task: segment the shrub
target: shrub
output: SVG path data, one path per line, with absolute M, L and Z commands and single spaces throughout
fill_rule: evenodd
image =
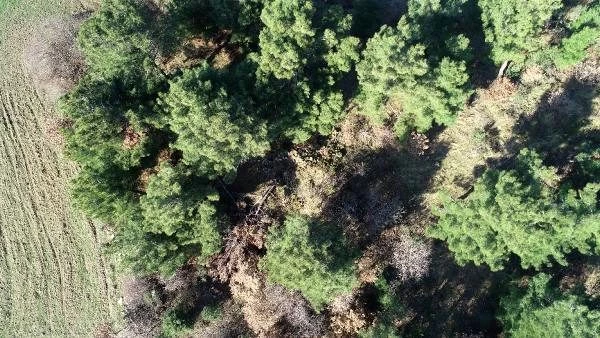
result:
M 400 280 L 404 281 L 412 279 L 415 280 L 420 280 L 428 275 L 431 262 L 432 250 L 431 245 L 419 239 L 413 237 L 407 233 L 403 233 L 394 239 L 391 244 L 391 254 L 389 260 L 391 267 L 393 267 Z

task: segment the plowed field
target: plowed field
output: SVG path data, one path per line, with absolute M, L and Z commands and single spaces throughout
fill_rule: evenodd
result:
M 37 92 L 22 65 L 22 51 L 38 23 L 54 15 L 67 15 L 82 8 L 79 2 L 68 0 L 0 0 L 0 337 L 67 336 L 90 336 L 100 324 L 111 321 L 118 313 L 115 305 L 116 294 L 109 262 L 101 254 L 101 231 L 98 224 L 90 221 L 72 207 L 68 197 L 68 183 L 76 171 L 75 166 L 62 156 L 60 147 L 48 132 L 48 123 L 55 114 L 52 103 L 48 102 L 41 93 Z

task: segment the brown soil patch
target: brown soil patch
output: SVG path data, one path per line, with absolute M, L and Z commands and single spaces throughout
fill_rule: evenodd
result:
M 226 48 L 231 37 L 231 31 L 223 31 L 212 37 L 208 37 L 198 36 L 189 38 L 182 43 L 182 46 L 171 55 L 165 56 L 159 56 L 156 61 L 158 67 L 168 74 L 172 74 L 179 69 L 187 69 L 192 68 L 200 64 L 205 60 L 211 62 L 215 59 L 215 65 L 219 68 L 223 68 L 235 59 L 236 52 L 236 48 Z
M 46 95 L 52 102 L 67 93 L 77 82 L 84 72 L 86 67 L 83 57 L 77 46 L 76 41 L 77 32 L 81 24 L 90 14 L 82 13 L 74 16 L 51 18 L 44 21 L 32 34 L 22 55 L 22 61 L 25 68 L 33 79 L 34 85 Z

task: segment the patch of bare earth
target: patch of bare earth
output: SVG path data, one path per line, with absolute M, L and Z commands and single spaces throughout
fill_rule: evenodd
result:
M 448 145 L 448 152 L 440 164 L 440 168 L 433 177 L 432 184 L 425 196 L 426 204 L 430 206 L 437 204 L 438 200 L 437 192 L 443 191 L 457 198 L 468 192 L 482 169 L 486 167 L 488 162 L 506 157 L 513 151 L 511 141 L 514 128 L 519 118 L 508 109 L 512 104 L 517 91 L 517 85 L 506 78 L 500 78 L 491 83 L 488 88 L 477 91 L 475 100 L 465 111 L 461 112 L 453 125 L 443 130 L 436 139 L 436 143 L 444 143 Z
M 238 47 L 229 43 L 231 38 L 231 31 L 223 31 L 211 37 L 199 36 L 187 38 L 174 52 L 164 55 L 159 55 L 156 60 L 157 65 L 167 74 L 171 74 L 180 69 L 187 69 L 192 68 L 206 61 L 218 68 L 224 68 L 231 64 L 240 54 Z
M 73 88 L 86 70 L 84 58 L 77 46 L 76 39 L 77 33 L 82 22 L 88 17 L 90 13 L 82 13 L 77 15 L 47 18 L 32 34 L 23 52 L 22 60 L 25 68 L 33 79 L 34 83 L 38 89 L 45 93 L 50 101 L 53 102 Z

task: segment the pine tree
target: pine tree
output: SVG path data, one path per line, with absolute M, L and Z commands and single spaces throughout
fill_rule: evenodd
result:
M 377 123 L 382 123 L 387 117 L 384 113 L 382 107 L 390 96 L 397 95 L 405 85 L 410 86 L 415 84 L 417 78 L 424 76 L 430 71 L 425 58 L 425 47 L 419 44 L 408 45 L 401 32 L 393 28 L 384 26 L 375 36 L 369 40 L 363 53 L 363 58 L 357 66 L 357 71 L 360 84 L 360 96 L 361 106 L 364 114 L 370 117 Z
M 206 63 L 193 69 L 184 71 L 182 75 L 171 82 L 170 91 L 161 97 L 161 103 L 167 114 L 167 122 L 171 130 L 178 136 L 173 146 L 183 152 L 183 162 L 193 168 L 198 174 L 213 178 L 222 176 L 233 177 L 239 165 L 250 158 L 262 155 L 269 149 L 266 125 L 253 117 L 253 103 L 245 94 L 239 95 L 228 92 L 218 73 Z
M 482 13 L 482 18 L 486 40 L 492 49 L 491 54 L 492 59 L 498 64 L 508 61 L 516 63 L 518 67 L 522 67 L 529 55 L 545 47 L 547 43 L 542 36 L 543 30 L 556 11 L 562 8 L 562 0 L 534 0 L 530 1 L 512 0 L 478 0 Z
M 488 170 L 476 183 L 473 191 L 465 200 L 451 200 L 446 198 L 442 208 L 434 211 L 439 218 L 439 222 L 428 230 L 429 235 L 435 238 L 445 240 L 459 263 L 473 262 L 477 265 L 484 263 L 489 265 L 492 270 L 500 270 L 513 254 L 519 258 L 523 268 L 539 268 L 549 264 L 554 260 L 561 264 L 566 264 L 564 256 L 575 249 L 585 254 L 597 250 L 600 231 L 599 213 L 597 200 L 600 184 L 590 182 L 582 190 L 566 189 L 559 189 L 559 180 L 553 169 L 542 165 L 542 159 L 534 152 L 526 149 L 518 156 L 516 168 L 512 170 Z
M 118 225 L 127 222 L 135 216 L 139 211 L 137 203 L 137 196 L 135 182 L 137 171 L 133 170 L 124 170 L 121 168 L 108 165 L 100 169 L 88 167 L 83 167 L 71 184 L 70 188 L 73 201 L 78 208 L 85 211 L 88 216 L 110 223 Z
M 528 288 L 524 291 L 514 287 L 510 294 L 501 300 L 501 311 L 500 319 L 504 327 L 504 331 L 508 336 L 517 338 L 524 337 L 595 337 L 600 331 L 600 311 L 590 310 L 579 297 L 572 295 L 564 295 L 549 285 L 550 276 L 541 273 L 530 280 Z
M 61 99 L 59 103 L 59 109 L 65 119 L 70 122 L 63 130 L 66 141 L 65 150 L 68 156 L 86 166 L 97 170 L 114 165 L 124 169 L 131 168 L 139 164 L 141 158 L 147 154 L 145 137 L 140 137 L 140 141 L 130 147 L 124 146 L 125 130 L 127 125 L 134 126 L 129 121 L 131 117 L 147 115 L 146 108 L 142 106 L 135 106 L 136 97 L 128 97 L 119 90 L 120 80 L 116 78 L 104 80 L 86 76 L 81 80 L 73 91 Z M 143 129 L 143 125 L 136 125 L 139 130 Z M 127 104 L 121 103 L 123 99 L 127 100 Z
M 271 74 L 278 79 L 291 79 L 299 73 L 308 62 L 309 54 L 314 43 L 316 33 L 312 25 L 312 20 L 315 10 L 311 1 L 297 0 L 273 0 L 266 3 L 260 16 L 264 26 L 260 33 L 260 55 L 258 61 L 260 69 L 264 74 Z
M 328 135 L 344 113 L 344 98 L 337 84 L 344 74 L 348 73 L 358 59 L 358 38 L 350 36 L 352 21 L 340 6 L 312 1 L 288 0 L 276 0 L 266 3 L 261 16 L 264 26 L 260 34 L 259 52 L 250 57 L 257 63 L 257 81 L 258 95 L 263 97 L 264 109 L 271 122 L 272 135 L 282 135 L 296 143 L 304 142 L 315 133 Z
M 118 255 L 123 265 L 134 272 L 143 274 L 158 272 L 164 276 L 169 276 L 178 268 L 186 263 L 190 258 L 195 257 L 200 264 L 204 263 L 208 257 L 220 250 L 222 221 L 218 215 L 216 204 L 219 199 L 218 193 L 204 180 L 194 177 L 189 171 L 180 166 L 161 165 L 158 173 L 149 179 L 146 195 L 141 196 L 138 209 L 129 220 L 121 221 L 117 229 L 117 234 L 111 245 L 112 251 Z
M 267 242 L 267 253 L 261 262 L 261 268 L 267 273 L 268 281 L 280 284 L 290 289 L 300 291 L 316 310 L 321 310 L 325 304 L 338 295 L 349 292 L 358 284 L 355 268 L 352 262 L 353 257 L 341 241 L 339 231 L 335 231 L 329 226 L 307 218 L 298 216 L 290 216 L 285 220 L 283 227 L 272 230 L 269 234 Z
M 218 192 L 205 182 L 196 180 L 180 167 L 172 167 L 164 165 L 159 168 L 159 173 L 149 179 L 146 195 L 140 198 L 140 204 L 144 221 L 144 230 L 150 233 L 176 237 L 179 246 L 200 245 L 201 247 L 197 254 L 200 261 L 209 256 L 220 249 L 221 239 L 219 232 L 219 221 L 215 204 L 219 199 Z
M 396 28 L 385 26 L 368 41 L 361 60 L 357 66 L 360 91 L 358 98 L 363 114 L 367 115 L 376 123 L 382 123 L 391 117 L 385 111 L 385 103 L 391 99 L 398 100 L 403 109 L 395 124 L 396 134 L 402 139 L 415 129 L 420 132 L 426 132 L 434 123 L 449 125 L 465 104 L 470 93 L 469 84 L 469 77 L 466 71 L 466 63 L 470 58 L 469 41 L 452 22 L 458 21 L 464 1 L 455 2 L 425 1 L 409 1 L 407 14 L 401 18 Z
M 142 1 L 134 0 L 109 0 L 103 1 L 98 11 L 81 26 L 78 38 L 79 45 L 92 71 L 103 75 L 114 74 L 122 71 L 129 72 L 132 65 L 141 64 L 145 58 L 149 57 L 152 45 L 151 36 L 151 14 L 149 8 Z

